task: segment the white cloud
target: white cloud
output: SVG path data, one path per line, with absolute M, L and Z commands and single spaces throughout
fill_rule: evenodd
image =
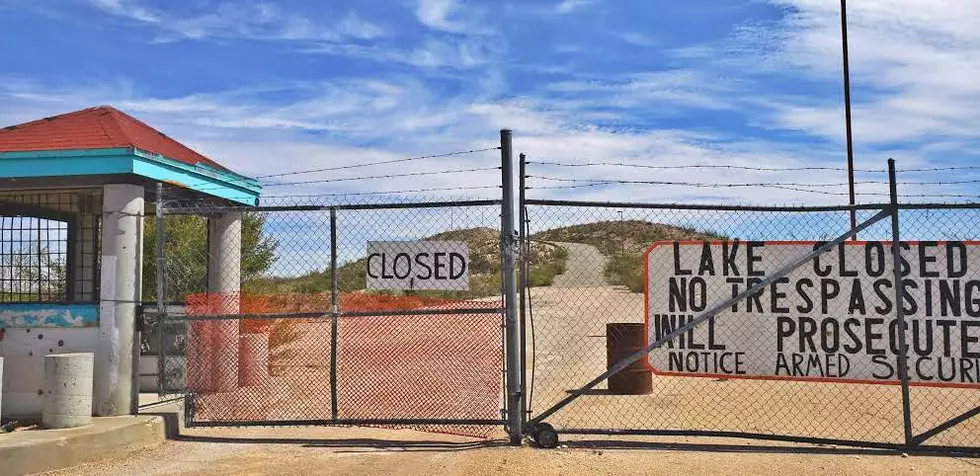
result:
M 251 2 L 243 3 L 221 3 L 214 10 L 194 16 L 176 16 L 168 14 L 161 10 L 143 6 L 138 0 L 91 0 L 94 6 L 108 13 L 134 21 L 153 25 L 162 32 L 155 40 L 165 42 L 183 39 L 240 38 L 257 40 L 336 41 L 347 39 L 372 39 L 383 35 L 385 31 L 381 27 L 360 17 L 357 13 L 352 11 L 330 25 L 322 25 L 305 16 L 284 11 L 275 4 Z
M 476 35 L 491 34 L 490 30 L 480 22 L 481 14 L 473 8 L 465 7 L 456 0 L 418 0 L 415 13 L 419 22 L 431 29 L 444 32 L 465 35 Z
M 656 45 L 656 41 L 649 36 L 642 33 L 636 32 L 630 32 L 626 33 L 619 34 L 619 36 L 622 40 L 628 44 L 635 46 L 652 46 Z
M 454 34 L 475 17 L 455 1 L 420 2 L 416 14 L 431 30 L 420 43 L 406 46 L 317 42 L 311 50 L 448 70 L 435 82 L 429 77 L 373 76 L 271 86 L 278 94 L 264 95 L 252 90 L 225 91 L 168 97 L 140 94 L 123 80 L 118 87 L 75 85 L 58 89 L 49 85 L 0 81 L 0 121 L 10 123 L 102 103 L 113 103 L 245 174 L 258 175 L 293 169 L 492 146 L 499 128 L 513 128 L 517 147 L 537 159 L 613 161 L 662 165 L 718 164 L 763 166 L 842 165 L 843 150 L 836 141 L 843 137 L 839 96 L 807 97 L 780 90 L 759 90 L 772 77 L 794 84 L 825 86 L 839 81 L 839 26 L 833 6 L 817 0 L 778 0 L 787 13 L 776 23 L 743 27 L 730 49 L 689 46 L 675 56 L 682 68 L 603 75 L 590 82 L 588 72 L 558 71 L 569 79 L 519 94 L 508 89 L 494 42 L 479 35 Z M 859 167 L 881 168 L 885 156 L 899 157 L 903 166 L 911 166 L 937 154 L 957 154 L 979 137 L 973 125 L 980 120 L 979 35 L 967 26 L 975 8 L 965 2 L 948 2 L 957 14 L 938 13 L 933 16 L 910 0 L 869 0 L 856 4 L 852 16 L 852 49 L 855 85 L 855 134 Z M 723 189 L 713 190 L 623 185 L 572 190 L 536 190 L 536 196 L 662 201 L 717 200 L 757 203 L 842 203 L 844 197 L 811 195 L 784 190 Z M 843 174 L 770 174 L 683 170 L 647 172 L 611 167 L 535 170 L 538 175 L 715 182 L 761 181 L 843 182 Z M 317 27 L 276 10 L 254 10 L 245 27 L 223 24 L 240 10 L 230 9 L 207 21 L 182 25 L 183 34 L 234 34 L 286 38 L 317 38 Z M 679 110 L 685 113 L 705 109 L 734 116 L 742 109 L 748 124 L 734 124 L 740 134 L 725 133 L 725 126 L 698 128 L 699 134 L 651 124 Z M 324 193 L 419 187 L 419 180 L 404 178 L 389 181 L 289 187 L 274 193 Z M 803 132 L 824 140 L 752 139 L 741 131 L 759 126 Z M 426 178 L 426 187 L 482 185 L 496 180 L 492 173 Z M 434 168 L 494 163 L 493 153 L 425 164 Z M 331 30 L 351 35 L 364 28 L 353 15 Z M 133 5 L 121 0 L 101 0 L 107 10 Z M 881 192 L 881 186 L 862 186 L 859 191 Z M 908 144 L 898 150 L 882 151 L 894 143 Z M 919 12 L 893 12 L 895 6 Z
M 416 13 L 419 22 L 431 28 L 452 31 L 458 29 L 459 25 L 452 23 L 448 18 L 452 11 L 457 5 L 455 0 L 419 0 Z
M 101 103 L 112 103 L 233 169 L 251 176 L 367 161 L 487 147 L 496 144 L 499 128 L 513 128 L 517 152 L 526 151 L 533 160 L 614 161 L 664 165 L 701 164 L 736 164 L 784 166 L 826 160 L 829 155 L 814 148 L 789 150 L 767 143 L 744 144 L 724 135 L 715 136 L 668 129 L 626 131 L 597 127 L 583 121 L 579 108 L 531 97 L 500 101 L 493 92 L 501 86 L 491 78 L 485 83 L 493 90 L 485 94 L 476 89 L 447 98 L 418 81 L 394 78 L 386 81 L 333 80 L 328 82 L 285 85 L 277 96 L 293 99 L 273 104 L 260 102 L 256 91 L 272 91 L 276 88 L 231 91 L 172 98 L 146 97 L 128 91 L 75 85 L 59 89 L 43 85 L 22 84 L 15 92 L 6 88 L 10 81 L 0 82 L 0 100 L 20 117 L 0 116 L 8 124 Z M 748 189 L 709 190 L 625 185 L 574 190 L 535 190 L 535 196 L 575 197 L 659 201 L 703 200 L 706 195 L 741 202 L 795 202 L 808 195 L 785 191 L 760 194 Z M 266 194 L 300 194 L 479 186 L 497 183 L 497 171 L 402 178 L 267 188 Z M 575 170 L 574 177 L 691 181 L 690 171 L 646 171 L 603 167 Z M 412 171 L 430 171 L 498 165 L 499 157 L 493 152 L 413 163 Z M 698 173 L 697 182 L 757 181 L 759 176 L 718 171 Z M 345 177 L 406 170 L 379 167 L 341 173 L 297 176 L 301 179 Z M 825 176 L 791 177 L 785 174 L 766 178 L 818 182 L 834 178 Z M 534 175 L 568 176 L 569 170 L 534 168 Z M 31 91 L 44 91 L 45 101 L 38 101 Z M 538 180 L 534 186 L 565 185 Z M 821 201 L 840 201 L 835 197 L 816 197 Z
M 972 0 L 946 0 L 931 2 L 912 0 L 866 0 L 848 4 L 849 36 L 855 142 L 869 144 L 942 140 L 949 137 L 960 138 L 980 137 L 980 132 L 973 125 L 980 121 L 980 71 L 980 4 Z M 755 65 L 755 72 L 785 75 L 787 70 L 808 79 L 832 84 L 841 82 L 840 25 L 838 3 L 815 0 L 771 0 L 786 10 L 785 18 L 775 29 L 760 27 L 746 29 L 743 39 L 756 50 L 771 54 Z M 818 103 L 812 98 L 785 98 L 772 111 L 773 126 L 803 131 L 835 140 L 843 139 L 841 96 L 837 95 Z
M 712 77 L 709 73 L 693 69 L 675 69 L 669 70 L 630 74 L 618 77 L 616 75 L 600 81 L 565 81 L 550 85 L 549 89 L 571 96 L 577 96 L 603 106 L 634 110 L 638 114 L 650 115 L 652 106 L 662 107 L 669 104 L 673 107 L 693 108 L 715 110 L 734 108 L 735 100 L 729 96 L 734 89 L 733 81 Z M 602 98 L 600 103 L 596 98 Z
M 555 6 L 555 12 L 564 14 L 570 13 L 581 9 L 595 3 L 597 0 L 563 0 Z
M 429 37 L 414 47 L 404 48 L 388 46 L 332 43 L 322 44 L 305 50 L 306 52 L 357 57 L 383 62 L 395 62 L 425 68 L 467 69 L 492 63 L 500 54 L 500 49 L 495 43 L 476 38 L 433 38 Z

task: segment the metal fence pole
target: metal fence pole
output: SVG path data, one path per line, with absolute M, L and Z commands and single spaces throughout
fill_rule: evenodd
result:
M 519 293 L 520 339 L 520 365 L 522 369 L 521 378 L 521 408 L 525 410 L 521 412 L 522 417 L 521 422 L 522 427 L 525 425 L 530 411 L 527 405 L 527 344 L 526 339 L 527 321 L 526 308 L 529 273 L 529 258 L 530 248 L 527 233 L 527 220 L 525 204 L 526 196 L 526 155 L 522 152 L 519 156 L 518 197 L 518 225 L 519 243 L 521 248 L 520 259 L 520 280 L 518 284 Z
M 523 371 L 520 360 L 521 329 L 519 327 L 517 312 L 517 287 L 515 271 L 515 247 L 517 239 L 515 227 L 514 206 L 515 199 L 513 177 L 512 134 L 510 130 L 500 130 L 502 185 L 501 238 L 502 266 L 506 315 L 506 325 L 505 329 L 506 339 L 507 395 L 507 427 L 511 444 L 520 444 L 523 436 L 522 420 L 524 412 L 522 405 L 522 389 L 521 384 Z
M 338 334 L 338 317 L 339 311 L 338 298 L 337 253 L 337 230 L 336 209 L 330 208 L 330 244 L 331 254 L 330 263 L 331 285 L 331 338 L 330 371 L 331 411 L 332 419 L 337 421 L 338 415 L 338 407 L 337 398 L 338 394 L 337 385 L 337 356 Z
M 166 309 L 165 296 L 165 240 L 163 184 L 157 182 L 156 189 L 155 219 L 156 275 L 158 351 L 157 373 L 158 395 L 162 396 L 166 394 L 167 387 L 166 382 L 166 351 L 165 328 Z
M 900 264 L 901 260 L 900 232 L 899 227 L 899 213 L 896 176 L 894 159 L 888 159 L 888 165 L 890 194 L 892 239 L 893 271 L 893 277 L 895 293 L 895 312 L 898 325 L 899 353 L 897 357 L 898 375 L 901 382 L 903 416 L 905 443 L 910 446 L 914 444 L 914 439 L 912 431 L 908 369 L 907 360 L 908 348 L 904 310 L 902 306 L 904 286 L 902 280 Z

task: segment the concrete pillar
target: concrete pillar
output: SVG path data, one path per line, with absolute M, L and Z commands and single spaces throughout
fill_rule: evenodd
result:
M 91 422 L 92 413 L 93 371 L 94 364 L 93 354 L 89 353 L 48 354 L 44 359 L 44 383 L 42 399 L 42 427 L 48 429 L 72 428 L 87 425 Z
M 265 384 L 269 377 L 269 334 L 245 334 L 240 337 L 239 358 L 239 380 L 238 384 L 242 387 L 257 386 Z
M 209 298 L 215 303 L 213 312 L 220 314 L 235 314 L 239 312 L 241 269 L 241 234 L 242 228 L 241 213 L 229 212 L 210 219 L 208 223 L 209 229 L 208 241 L 209 245 L 208 286 Z M 220 392 L 232 391 L 238 388 L 239 332 L 239 319 L 226 319 L 211 321 L 213 390 Z
M 104 185 L 102 237 L 99 341 L 95 356 L 95 373 L 94 388 L 95 410 L 97 416 L 116 416 L 136 413 L 138 402 L 137 374 L 139 350 L 135 327 L 136 307 L 141 295 L 142 235 L 144 204 L 144 191 L 141 186 L 122 184 Z

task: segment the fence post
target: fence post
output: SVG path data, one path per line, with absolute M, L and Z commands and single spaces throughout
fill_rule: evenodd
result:
M 521 391 L 521 402 L 520 406 L 523 410 L 521 421 L 522 429 L 525 425 L 530 412 L 527 399 L 528 388 L 527 381 L 527 349 L 526 336 L 527 322 L 526 307 L 528 287 L 529 260 L 530 248 L 527 233 L 527 220 L 525 203 L 526 197 L 526 155 L 522 152 L 519 156 L 518 195 L 518 233 L 521 252 L 519 256 L 520 260 L 520 279 L 518 284 L 519 292 L 520 341 Z
M 331 338 L 330 371 L 331 411 L 332 420 L 337 420 L 338 416 L 337 389 L 337 356 L 338 334 L 338 315 L 339 311 L 338 296 L 337 255 L 337 231 L 336 208 L 330 207 L 330 251 L 331 255 L 330 262 L 331 286 Z
M 907 362 L 908 346 L 907 342 L 905 317 L 902 305 L 904 286 L 902 279 L 900 266 L 901 260 L 901 255 L 897 185 L 894 159 L 889 159 L 888 162 L 891 214 L 892 242 L 893 268 L 893 278 L 895 293 L 895 311 L 898 324 L 899 353 L 897 358 L 898 372 L 901 383 L 903 416 L 905 444 L 909 446 L 913 445 L 914 441 L 912 430 L 910 402 L 910 394 Z
M 166 314 L 165 291 L 165 242 L 163 184 L 157 182 L 156 187 L 155 221 L 156 273 L 158 352 L 157 373 L 158 395 L 162 396 L 166 394 L 166 355 L 165 322 Z
M 522 405 L 522 389 L 521 384 L 523 371 L 520 360 L 521 329 L 519 327 L 517 312 L 517 294 L 515 268 L 515 247 L 517 239 L 515 227 L 514 206 L 515 199 L 513 177 L 512 134 L 510 130 L 505 129 L 500 131 L 501 150 L 502 196 L 501 235 L 502 268 L 506 314 L 505 322 L 507 383 L 507 427 L 511 444 L 520 444 L 523 437 L 522 419 L 524 412 Z

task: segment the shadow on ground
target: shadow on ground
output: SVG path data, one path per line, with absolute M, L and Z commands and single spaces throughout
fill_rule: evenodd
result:
M 980 450 L 965 448 L 929 447 L 901 449 L 873 448 L 821 445 L 815 446 L 736 444 L 694 443 L 629 441 L 611 440 L 574 440 L 561 443 L 562 447 L 578 449 L 607 450 L 639 450 L 738 453 L 810 454 L 843 455 L 866 455 L 870 456 L 891 455 L 938 456 L 958 456 L 974 458 L 980 458 Z

